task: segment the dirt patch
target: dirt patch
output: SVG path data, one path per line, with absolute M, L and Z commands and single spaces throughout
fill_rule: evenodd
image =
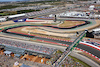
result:
M 67 36 L 65 37 L 69 36 L 73 36 L 73 34 L 67 34 L 61 33 L 57 33 L 46 31 L 41 29 L 41 27 L 25 27 L 21 30 L 23 31 L 29 33 L 27 32 L 34 33 L 47 35 L 51 36 L 49 35 L 55 36 L 59 36 L 64 37 Z
M 33 28 L 32 29 L 27 27 L 19 27 L 19 28 L 10 29 L 8 30 L 9 32 L 19 32 L 19 33 L 25 33 L 25 34 L 29 34 L 29 31 L 30 31 L 30 34 L 32 34 L 32 35 L 36 35 L 36 36 L 43 36 L 43 37 L 55 38 L 55 39 L 70 40 L 70 38 L 66 38 L 65 36 L 68 36 L 68 34 L 65 34 L 65 35 L 64 34 L 60 34 L 58 33 L 58 34 L 57 33 L 51 33 L 52 35 L 50 35 L 50 32 L 47 32 L 42 30 L 42 31 L 34 28 L 34 29 Z M 26 28 L 29 29 L 26 31 L 26 29 L 23 28 Z M 31 30 L 31 31 L 30 30 Z M 47 33 L 47 34 L 46 34 Z M 49 34 L 49 35 L 48 34 Z M 69 34 L 70 35 L 70 34 Z M 56 36 L 55 36 L 56 35 Z M 62 35 L 62 36 L 61 36 Z
M 16 32 L 27 33 L 28 34 L 26 31 L 22 31 L 20 30 L 24 28 L 22 27 L 18 27 L 20 28 L 16 28 L 8 30 L 9 31 Z
M 21 24 L 18 23 L 16 24 L 11 24 L 0 26 L 0 29 L 12 26 L 21 25 L 23 24 L 19 23 Z
M 29 31 L 35 33 L 47 33 L 45 31 L 41 30 L 40 30 L 36 27 L 25 27 L 27 28 L 23 28 L 22 31 L 24 31 L 28 32 Z
M 15 23 L 16 22 L 11 21 L 7 21 L 5 22 L 1 22 L 0 25 L 3 25 Z
M 41 63 L 45 64 L 47 60 L 48 61 L 50 59 L 43 58 L 36 56 L 30 55 L 26 55 L 21 59 L 27 58 L 25 59 L 31 61 Z
M 64 28 L 72 27 L 78 25 L 86 23 L 83 21 L 64 21 L 63 23 L 58 26 Z
M 96 21 L 100 26 L 100 20 L 96 20 Z

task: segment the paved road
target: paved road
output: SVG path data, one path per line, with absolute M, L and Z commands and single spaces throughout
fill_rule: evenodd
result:
M 98 57 L 99 59 L 100 57 L 100 51 L 91 47 L 81 44 L 80 43 L 77 47 L 86 51 L 87 51 L 92 54 Z
M 78 27 L 71 29 L 62 29 L 64 30 L 60 29 L 55 29 L 47 27 L 46 28 L 42 28 L 42 29 L 50 31 L 60 32 L 68 32 L 79 31 L 87 29 L 92 26 L 96 25 L 96 24 L 95 20 L 87 19 L 80 19 L 68 18 L 61 18 L 57 19 L 58 21 L 71 20 L 84 20 L 92 22 L 89 24 Z M 58 30 L 59 30 L 60 31 L 58 31 Z
M 74 51 L 72 51 L 72 53 L 70 55 L 79 59 L 86 63 L 92 67 L 100 67 L 100 65 L 99 65 L 90 59 L 82 55 L 81 55 Z
M 91 47 L 81 44 L 80 43 L 77 47 L 87 51 L 92 54 L 98 57 L 99 59 L 100 57 L 100 51 Z M 73 44 L 71 42 L 67 42 L 63 41 L 55 40 L 43 38 L 38 37 L 39 39 L 48 41 L 60 43 L 69 45 Z
M 55 42 L 63 44 L 71 45 L 71 42 L 62 41 L 58 40 L 49 39 L 45 38 L 35 37 L 34 38 L 47 41 L 53 42 L 57 43 Z

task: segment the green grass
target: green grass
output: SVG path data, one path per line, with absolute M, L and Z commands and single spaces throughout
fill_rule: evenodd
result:
M 19 10 L 21 11 L 17 11 L 17 14 L 25 13 L 37 11 L 41 11 L 39 10 Z
M 83 67 L 92 67 L 90 66 L 84 62 L 74 57 L 69 55 L 69 57 L 70 57 L 74 60 L 82 64 L 83 65 L 85 66 Z
M 36 4 L 36 3 L 45 3 L 45 2 L 49 2 L 49 1 L 45 1 L 45 2 L 44 1 L 37 1 L 37 2 L 23 2 L 18 4 Z M 51 1 L 50 1 L 51 2 Z
M 8 13 L 0 13 L 0 16 L 4 16 L 9 15 Z
M 63 52 L 59 50 L 58 49 L 57 53 L 61 53 L 62 55 Z
M 19 6 L 7 5 L 5 6 L 0 7 L 0 10 L 5 9 L 9 9 L 19 7 Z
M 54 0 L 50 1 L 43 1 L 31 2 L 23 2 L 18 4 L 27 4 L 25 5 L 29 4 L 34 4 L 41 3 L 45 3 L 49 2 L 47 3 L 52 2 L 58 2 Z M 58 0 L 58 1 L 59 1 L 60 0 Z
M 0 15 L 4 15 L 6 13 L 0 13 Z
M 0 12 L 0 16 L 12 15 L 25 13 L 32 12 L 39 11 L 41 10 L 22 10 L 18 11 L 14 11 L 10 12 L 12 11 L 5 12 L 7 11 L 3 12 Z
M 17 13 L 13 13 L 10 12 L 6 13 L 0 13 L 0 16 L 4 16 L 11 15 L 15 15 Z

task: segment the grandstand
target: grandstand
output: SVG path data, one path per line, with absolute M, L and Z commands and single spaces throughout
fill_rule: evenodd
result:
M 19 14 L 15 15 L 12 15 L 7 17 L 7 20 L 16 20 L 23 19 L 27 18 L 26 14 Z
M 63 11 L 63 9 L 66 9 L 69 10 L 69 8 L 68 9 L 67 8 L 65 8 L 65 6 L 60 8 L 60 9 L 58 5 L 57 8 L 51 8 L 51 9 L 41 10 L 41 11 L 37 11 L 37 12 L 30 12 L 30 13 L 26 13 L 26 14 L 17 14 L 17 15 L 12 15 L 12 16 L 9 16 L 7 17 L 7 20 L 13 20 L 15 22 L 11 24 L 8 25 L 5 24 L 5 25 L 3 25 L 1 26 L 0 33 L 1 34 L 1 37 L 0 37 L 0 49 L 3 49 L 2 52 L 0 52 L 0 53 L 5 53 L 3 55 L 6 55 L 8 53 L 8 57 L 10 53 L 13 53 L 15 56 L 19 58 L 19 60 L 22 59 L 25 61 L 26 60 L 30 61 L 29 64 L 31 61 L 34 61 L 32 62 L 38 62 L 38 63 L 49 64 L 50 63 L 51 65 L 55 65 L 55 67 L 57 67 L 63 63 L 67 65 L 67 63 L 66 63 L 67 61 L 70 61 L 72 63 L 71 60 L 68 59 L 66 60 L 67 57 L 75 47 L 77 46 L 77 48 L 79 48 L 79 49 L 83 49 L 84 51 L 86 51 L 97 57 L 97 58 L 100 58 L 100 51 L 97 50 L 97 49 L 94 49 L 94 47 L 91 47 L 84 44 L 84 43 L 89 44 L 98 47 L 99 48 L 100 47 L 100 43 L 97 42 L 92 42 L 92 41 L 81 41 L 84 42 L 83 44 L 81 43 L 79 44 L 80 40 L 82 40 L 83 37 L 86 36 L 86 33 L 87 31 L 85 31 L 80 35 L 81 32 L 82 32 L 82 29 L 84 29 L 85 30 L 85 27 L 87 28 L 88 26 L 91 26 L 92 29 L 92 25 L 95 25 L 96 23 L 95 21 L 92 21 L 92 20 L 85 20 L 85 19 L 79 20 L 79 18 L 89 18 L 89 15 L 90 13 L 88 13 L 88 15 L 86 14 L 86 12 L 70 12 L 68 13 L 67 11 L 66 13 L 61 13 L 61 14 L 59 14 L 59 16 L 60 18 L 58 18 L 58 22 L 57 23 L 53 22 L 54 19 L 54 17 L 45 17 L 45 15 L 56 12 L 54 13 L 58 13 L 58 11 L 61 12 Z M 71 20 L 72 22 L 66 23 L 66 24 L 63 24 L 66 19 L 66 17 L 68 17 L 68 20 Z M 82 21 L 82 22 L 80 22 L 80 24 L 78 24 L 78 23 L 74 24 L 75 22 L 73 18 L 75 18 L 76 22 L 78 21 Z M 77 31 L 81 31 L 79 32 L 79 37 L 76 34 Z M 98 33 L 98 30 L 94 30 L 95 32 L 94 33 Z M 53 35 L 55 33 L 55 35 L 52 36 L 50 32 L 52 32 Z M 29 18 L 28 20 L 27 18 L 32 16 L 33 18 Z M 75 39 L 75 41 L 73 42 L 72 41 L 69 41 L 69 40 L 74 40 Z M 74 33 L 71 33 L 71 31 L 75 31 Z M 41 22 L 44 22 L 47 21 L 46 23 L 41 23 Z M 45 32 L 44 31 L 49 31 L 49 33 Z M 71 65 L 71 67 L 73 67 L 74 65 L 72 66 L 72 64 L 68 64 Z M 41 15 L 44 15 L 44 17 L 41 17 Z M 48 21 L 51 21 L 52 23 L 49 23 Z M 17 23 L 17 22 L 23 22 L 23 23 Z M 24 28 L 22 29 L 22 27 L 27 27 L 27 28 Z M 63 37 L 62 36 L 60 36 L 60 34 L 63 35 Z M 59 37 L 57 37 L 56 35 L 59 35 Z M 42 67 L 42 65 L 40 65 L 39 67 Z M 43 66 L 43 67 L 48 67 L 48 66 Z M 74 8 L 74 6 L 71 7 L 71 8 Z M 62 17 L 65 17 L 65 19 L 64 18 L 62 19 Z M 68 41 L 67 38 L 70 38 Z M 67 36 L 63 34 L 67 34 Z M 64 36 L 64 40 L 62 40 Z M 63 50 L 64 52 L 61 51 L 60 50 Z M 69 33 L 65 32 L 68 31 Z M 74 38 L 78 37 L 77 39 Z M 69 18 L 72 18 L 72 19 L 69 19 Z M 47 22 L 50 24 L 47 24 Z M 66 24 L 69 24 L 68 26 Z M 72 26 L 69 25 L 72 24 Z M 27 31 L 24 31 L 24 30 L 27 30 Z M 41 34 L 40 31 L 42 31 Z M 70 34 L 73 34 L 73 35 L 70 35 Z M 6 38 L 6 37 L 9 37 L 9 38 Z M 21 40 L 18 40 L 18 39 L 21 39 Z M 36 41 L 33 43 L 33 41 Z M 40 42 L 40 43 L 37 43 L 37 42 Z M 57 49 L 60 49 L 59 51 Z M 65 63 L 64 60 L 66 60 Z M 92 23 L 94 22 L 95 24 Z M 66 27 L 63 26 L 65 25 Z M 38 17 L 39 15 L 40 17 Z M 35 17 L 37 17 L 36 19 Z M 76 18 L 78 18 L 77 20 Z M 36 23 L 38 23 L 37 25 Z M 63 24 L 62 26 L 61 24 Z M 18 29 L 20 27 L 20 29 Z M 33 28 L 31 28 L 32 26 Z M 46 33 L 45 35 L 44 33 Z M 74 36 L 75 34 L 76 36 Z M 12 40 L 11 38 L 13 38 Z M 43 45 L 45 45 L 44 47 Z M 16 60 L 15 58 L 14 60 Z M 2 61 L 0 60 L 0 62 Z M 46 61 L 48 61 L 47 63 Z M 5 65 L 4 67 L 6 67 Z M 11 65 L 10 67 L 12 67 Z M 35 8 L 38 9 L 38 8 Z M 33 23 L 36 22 L 36 23 Z M 86 26 L 83 25 L 86 25 Z M 73 39 L 70 39 L 73 38 Z M 46 47 L 49 46 L 49 47 Z M 64 48 L 61 48 L 64 47 Z M 66 48 L 66 49 L 63 49 Z M 5 62 L 5 60 L 4 61 Z
M 70 11 L 72 12 L 68 11 L 65 12 L 58 14 L 57 13 L 57 17 L 64 18 L 64 17 L 67 18 L 88 18 L 90 17 L 86 15 L 91 13 L 83 12 L 82 12 Z M 52 16 L 54 16 L 53 14 Z M 50 16 L 51 16 L 51 15 L 50 14 Z
M 0 38 L 0 44 L 1 44 L 8 47 L 13 47 L 22 48 L 24 50 L 27 50 L 39 53 L 47 54 L 48 55 L 52 54 L 52 52 L 53 52 L 57 49 L 53 48 L 49 48 L 44 46 L 38 46 L 31 44 L 22 42 L 9 40 L 3 39 Z M 6 49 L 8 49 L 7 47 Z M 23 52 L 25 51 L 21 51 Z M 11 50 L 11 49 L 10 48 L 10 50 Z
M 38 17 L 35 19 L 39 19 L 50 20 L 54 20 L 54 17 Z
M 100 47 L 100 43 L 91 41 L 82 41 L 82 42 L 93 45 L 99 47 Z

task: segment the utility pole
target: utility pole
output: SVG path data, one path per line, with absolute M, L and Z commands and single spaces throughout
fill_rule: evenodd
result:
M 55 14 L 55 18 L 54 22 L 56 22 L 57 19 Z

